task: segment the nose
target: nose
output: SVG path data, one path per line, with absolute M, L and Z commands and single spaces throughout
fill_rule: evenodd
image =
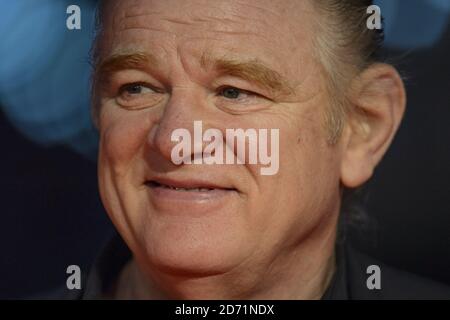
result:
M 206 100 L 198 93 L 196 93 L 194 88 L 176 88 L 171 91 L 171 96 L 164 108 L 162 114 L 152 127 L 148 135 L 148 144 L 151 150 L 157 153 L 167 160 L 171 160 L 172 149 L 178 144 L 178 141 L 172 141 L 172 135 L 175 130 L 180 129 L 186 129 L 190 134 L 192 140 L 194 136 L 194 121 L 202 120 L 202 113 L 204 118 Z M 193 158 L 195 148 L 191 147 L 192 154 L 186 156 Z

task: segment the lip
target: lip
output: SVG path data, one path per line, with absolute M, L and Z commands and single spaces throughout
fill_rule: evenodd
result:
M 149 191 L 151 201 L 158 210 L 165 212 L 169 212 L 173 214 L 194 215 L 202 215 L 206 213 L 218 212 L 225 208 L 231 199 L 229 197 L 235 196 L 238 192 L 236 188 L 225 186 L 211 181 L 211 179 L 206 180 L 185 178 L 181 179 L 174 179 L 163 177 L 155 177 L 145 181 L 145 184 Z M 174 188 L 194 189 L 199 188 L 206 190 L 178 190 Z
M 209 180 L 195 179 L 188 178 L 182 179 L 174 179 L 163 177 L 157 177 L 146 180 L 146 184 L 156 183 L 162 185 L 177 188 L 193 189 L 197 188 L 214 189 L 218 189 L 227 191 L 231 191 L 236 190 L 235 188 L 226 186 L 222 186 Z M 189 192 L 188 190 L 183 192 Z

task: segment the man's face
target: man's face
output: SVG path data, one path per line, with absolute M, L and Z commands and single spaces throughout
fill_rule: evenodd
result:
M 327 131 L 324 125 L 326 109 L 330 102 L 325 90 L 325 81 L 313 56 L 313 12 L 308 1 L 287 1 L 138 0 L 134 1 L 114 1 L 106 17 L 101 59 L 108 62 L 100 69 L 98 94 L 100 98 L 100 135 L 99 180 L 102 200 L 113 222 L 139 260 L 161 271 L 196 274 L 218 274 L 240 269 L 255 270 L 255 266 L 265 267 L 278 256 L 288 252 L 326 220 L 336 216 L 339 205 L 339 181 L 340 149 L 327 143 Z M 261 164 L 174 164 L 171 159 L 172 148 L 178 143 L 171 141 L 173 130 L 186 127 L 193 134 L 194 121 L 202 120 L 203 132 L 210 128 L 219 129 L 225 135 L 225 129 L 279 129 L 279 171 L 273 175 L 261 175 Z M 167 188 L 167 186 L 184 187 L 189 190 Z M 209 190 L 192 190 L 203 187 Z

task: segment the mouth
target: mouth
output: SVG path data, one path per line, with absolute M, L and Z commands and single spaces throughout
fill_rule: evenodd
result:
M 231 202 L 236 200 L 239 193 L 237 188 L 224 182 L 219 183 L 220 180 L 216 178 L 202 179 L 182 178 L 184 179 L 175 179 L 163 177 L 152 177 L 144 183 L 148 191 L 151 203 L 156 210 L 160 212 L 170 213 L 171 215 L 196 216 L 201 216 L 205 214 L 209 214 L 223 212 L 227 212 Z
M 205 192 L 212 191 L 217 188 L 205 187 L 180 187 L 172 185 L 160 183 L 156 181 L 146 181 L 146 185 L 151 188 L 160 188 L 172 190 L 176 191 L 189 192 Z
M 196 180 L 192 179 L 182 180 L 177 180 L 162 178 L 158 178 L 154 179 L 148 180 L 144 183 L 149 187 L 155 189 L 155 188 L 164 189 L 183 192 L 210 192 L 219 190 L 220 191 L 237 191 L 237 189 L 233 187 L 223 186 L 217 184 L 209 181 Z
M 213 200 L 222 197 L 238 192 L 237 188 L 217 184 L 210 181 L 189 179 L 177 180 L 162 178 L 156 178 L 154 179 L 148 180 L 144 183 L 158 199 L 165 198 L 174 201 L 179 200 L 184 201 L 188 200 L 195 201 Z

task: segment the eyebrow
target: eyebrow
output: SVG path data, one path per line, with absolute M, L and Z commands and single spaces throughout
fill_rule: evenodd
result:
M 157 59 L 152 54 L 146 53 L 131 53 L 129 54 L 116 54 L 109 57 L 97 65 L 94 69 L 94 73 L 96 77 L 100 77 L 114 73 L 123 70 L 130 69 L 143 70 L 148 69 L 150 65 L 153 66 L 157 66 Z
M 203 54 L 200 60 L 200 66 L 205 70 L 211 68 L 221 75 L 227 75 L 240 78 L 256 84 L 270 90 L 278 92 L 292 93 L 294 91 L 287 80 L 278 72 L 268 67 L 258 59 L 245 60 L 243 61 L 231 58 L 214 58 L 208 54 Z M 116 54 L 107 58 L 94 68 L 94 73 L 96 78 L 106 76 L 119 71 L 129 69 L 144 70 L 149 68 L 149 66 L 158 67 L 157 59 L 153 54 L 136 52 L 135 53 Z
M 287 80 L 278 72 L 265 65 L 264 63 L 257 59 L 253 59 L 245 61 L 227 58 L 219 58 L 215 59 L 207 54 L 203 54 L 200 63 L 202 68 L 206 69 L 212 66 L 216 70 L 221 74 L 233 76 L 255 83 L 265 88 L 277 91 L 293 92 L 294 91 Z

